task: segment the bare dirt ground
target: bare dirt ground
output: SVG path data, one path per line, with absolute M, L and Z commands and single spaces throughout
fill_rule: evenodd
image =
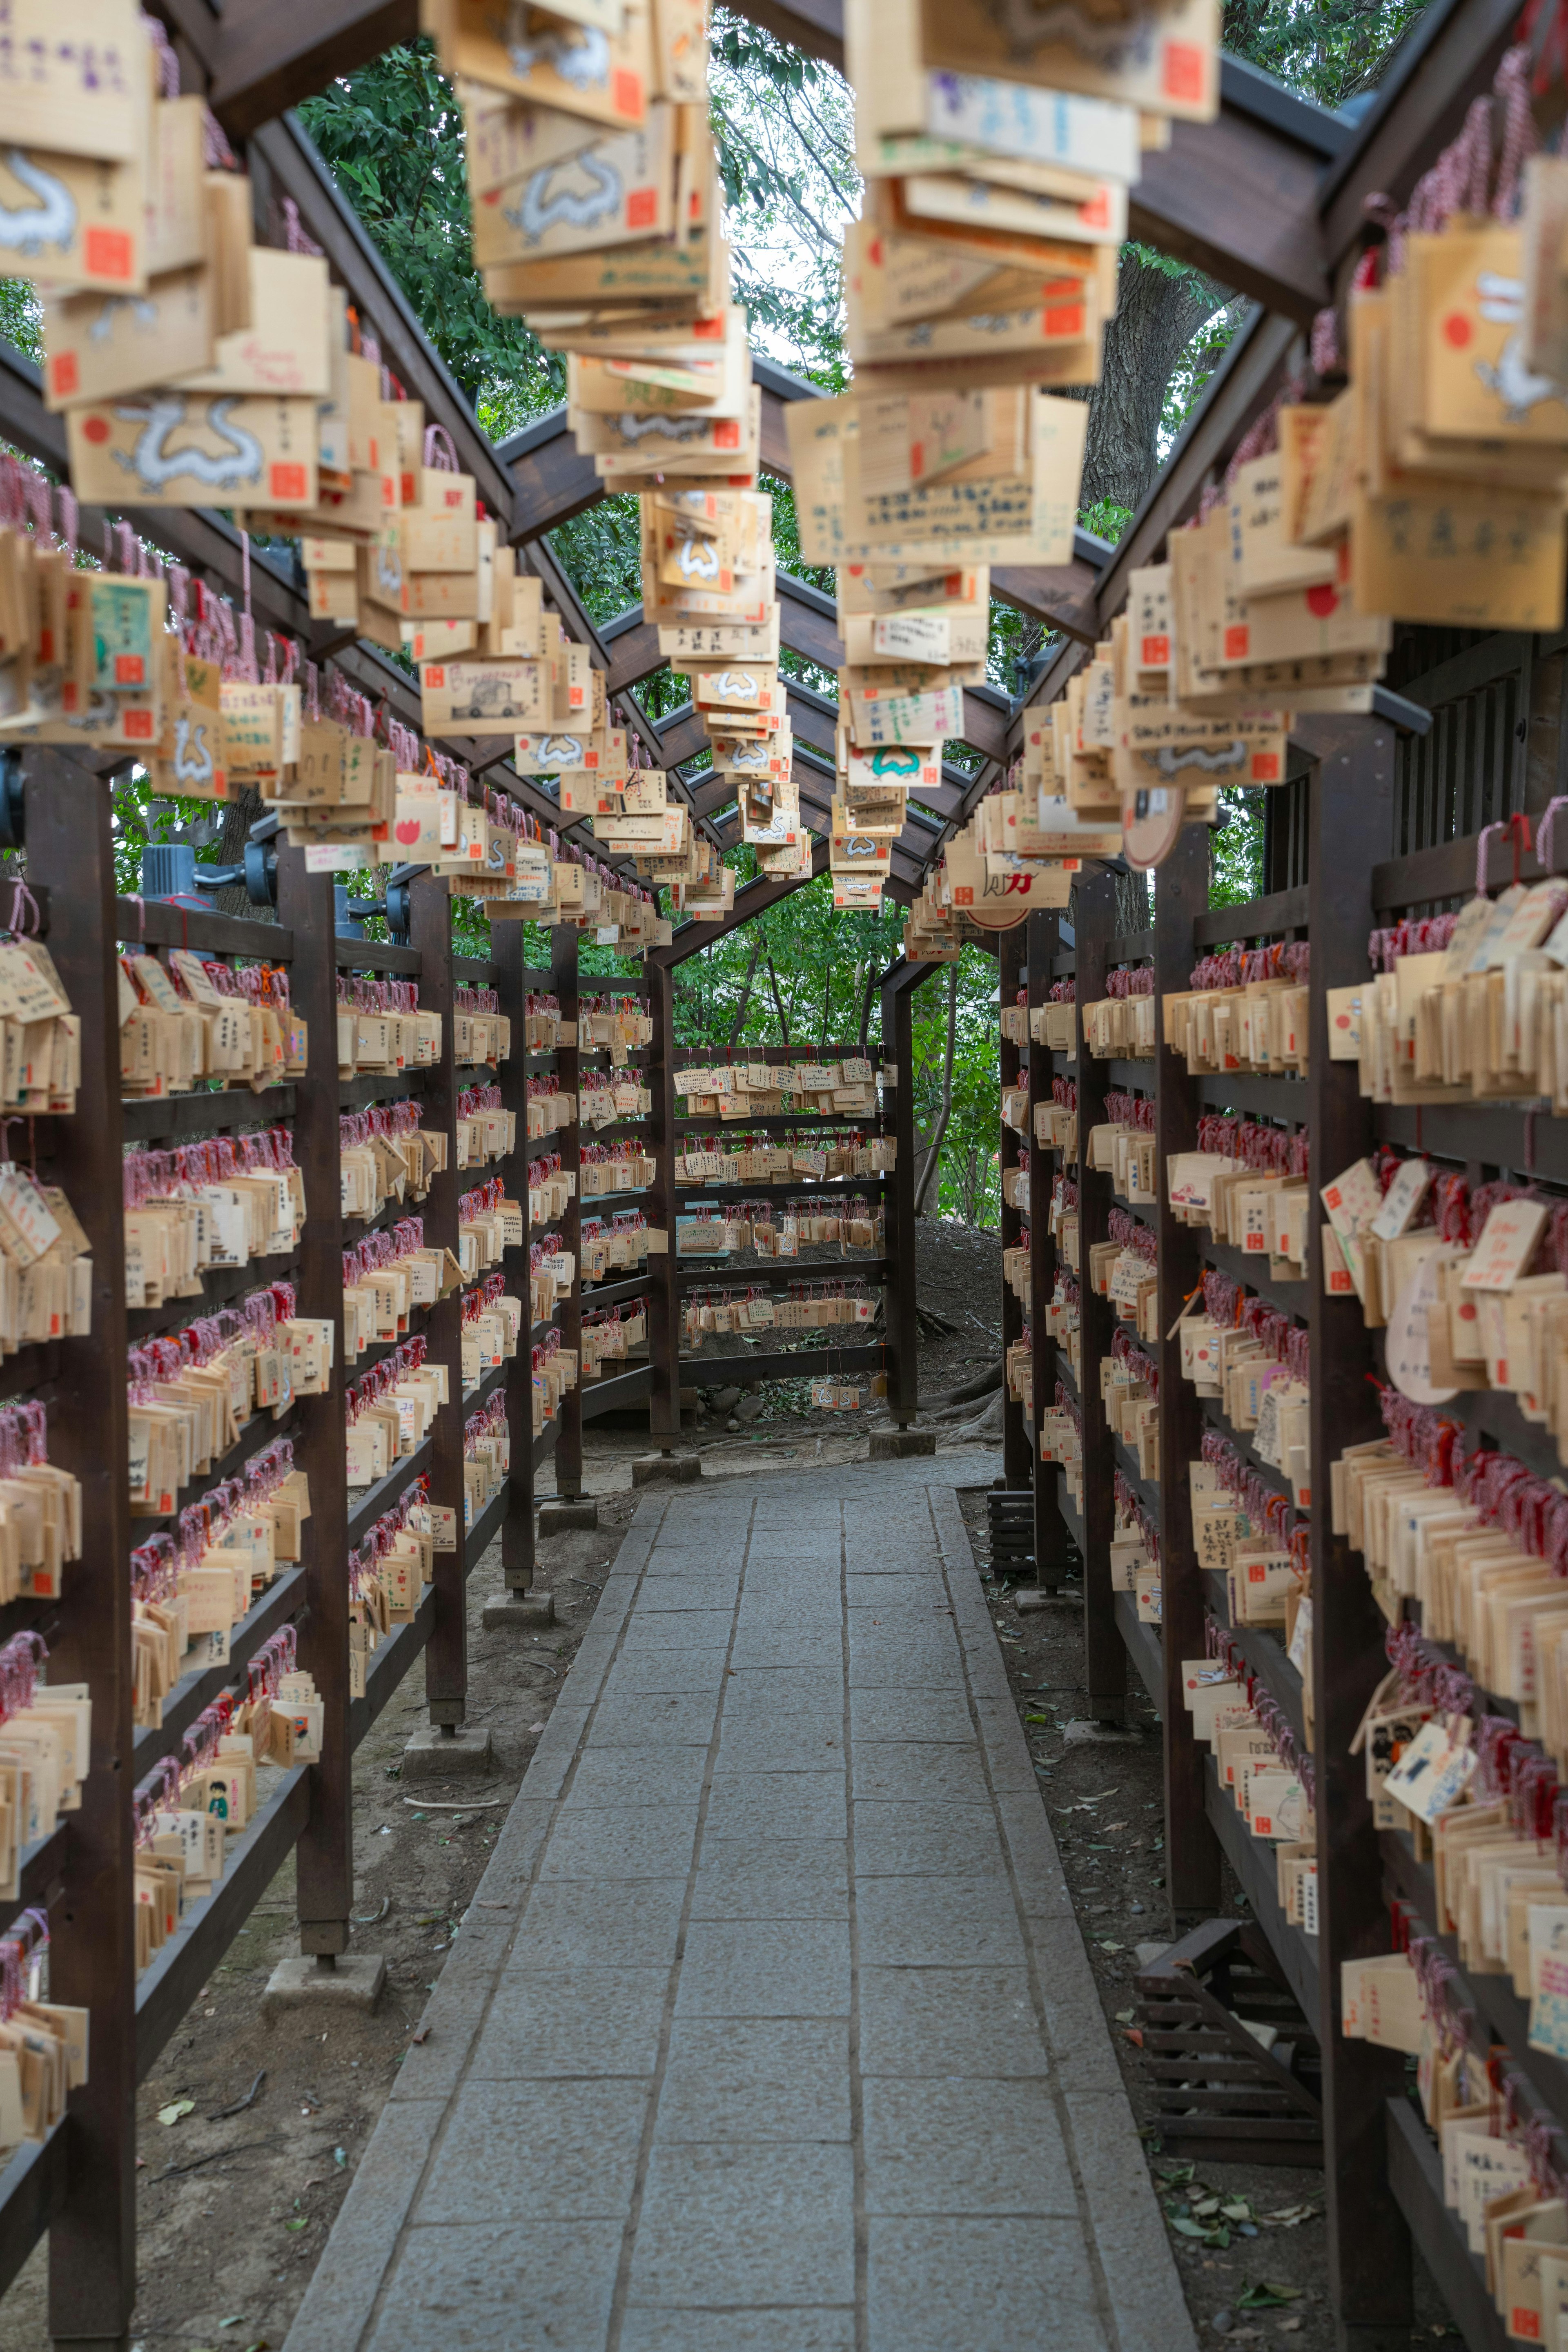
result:
M 559 1624 L 536 1637 L 479 1630 L 479 1603 L 500 1584 L 499 1556 L 470 1580 L 470 1719 L 493 1732 L 495 1777 L 409 1789 L 400 1779 L 404 1745 L 425 1720 L 423 1671 L 409 1675 L 355 1757 L 355 1949 L 386 1957 L 389 1989 L 373 2017 L 296 2010 L 263 2024 L 260 1999 L 274 1966 L 295 1952 L 293 1860 L 279 1872 L 153 2072 L 138 2100 L 140 2285 L 132 2339 L 146 2352 L 278 2352 L 563 1679 L 635 1506 L 629 1465 L 647 1434 L 588 1424 L 584 1487 L 599 1500 L 600 1528 L 542 1540 L 538 1582 L 555 1593 Z M 1152 2111 L 1137 2051 L 1128 2040 L 1137 1942 L 1165 1939 L 1159 1727 L 1130 1672 L 1129 1738 L 1108 1744 L 1066 1738 L 1083 1705 L 1080 1616 L 1070 1601 L 1020 1618 L 1001 1582 L 987 1584 L 1002 1645 L 1134 2111 L 1145 2123 Z M 1191 2309 L 1205 2345 L 1248 2343 L 1331 2352 L 1321 2172 L 1212 2165 L 1186 2180 L 1152 2137 L 1147 2144 Z M 1000 1360 L 999 1272 L 995 1234 L 921 1223 L 917 1229 L 920 1300 L 955 1328 L 921 1340 L 921 1392 L 930 1399 Z M 753 1475 L 802 1462 L 864 1459 L 868 1431 L 862 1416 L 810 1411 L 804 1381 L 764 1391 L 762 1414 L 737 1432 L 711 1411 L 689 1433 L 710 1475 Z M 40 2248 L 0 2305 L 0 2352 L 47 2352 L 47 2253 Z M 1420 2335 L 1456 2336 L 1418 2260 Z M 1207 2188 L 1247 2217 L 1203 2216 L 1210 2242 L 1178 2231 Z M 962 1496 L 982 1573 L 989 1575 L 983 1490 Z

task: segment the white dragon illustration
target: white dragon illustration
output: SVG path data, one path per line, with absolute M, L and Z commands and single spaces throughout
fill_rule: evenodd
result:
M 140 332 L 155 331 L 161 320 L 158 305 L 143 297 L 110 295 L 105 297 L 88 331 L 89 340 L 96 343 L 106 343 L 112 336 L 117 318 L 121 311 L 130 310 L 133 326 Z
M 681 541 L 675 556 L 678 566 L 684 579 L 711 581 L 718 577 L 721 566 L 716 542 L 698 538 L 689 538 Z
M 614 165 L 590 151 L 570 160 L 564 164 L 551 164 L 532 175 L 525 184 L 515 207 L 502 207 L 502 217 L 531 245 L 541 242 L 551 227 L 562 222 L 584 229 L 619 213 L 622 198 L 622 177 Z M 586 192 L 563 186 L 550 194 L 551 183 L 561 172 L 574 169 L 585 173 L 596 184 Z
M 611 428 L 625 441 L 636 444 L 650 435 L 679 442 L 700 438 L 707 431 L 708 420 L 700 415 L 672 415 L 654 414 L 647 415 L 621 415 L 610 418 Z
M 262 446 L 252 434 L 230 420 L 238 396 L 217 398 L 209 403 L 204 421 L 206 428 L 230 443 L 229 451 L 216 456 L 196 447 L 171 451 L 166 446 L 171 435 L 186 425 L 186 404 L 183 395 L 168 394 L 146 403 L 117 407 L 115 414 L 121 421 L 143 425 L 132 453 L 114 450 L 115 460 L 146 491 L 155 494 L 184 476 L 212 490 L 232 490 L 243 483 L 260 481 L 264 460 Z
M 175 722 L 175 743 L 173 764 L 176 782 L 184 786 L 199 789 L 210 786 L 215 777 L 216 764 L 206 741 L 206 723 L 177 716 Z
M 17 208 L 0 206 L 0 247 L 36 257 L 51 243 L 62 251 L 68 249 L 76 235 L 79 215 L 76 201 L 68 186 L 15 146 L 5 150 L 4 162 L 9 174 L 39 199 L 37 205 Z
M 1032 0 L 990 0 L 989 12 L 1016 58 L 1028 58 L 1048 46 L 1059 47 L 1103 70 L 1117 70 L 1149 62 L 1157 31 L 1153 14 L 1135 15 L 1124 20 L 1100 21 L 1085 13 L 1073 0 L 1050 0 L 1043 7 Z
M 1219 774 L 1247 763 L 1247 745 L 1242 739 L 1234 739 L 1223 746 L 1198 746 L 1165 745 L 1147 755 L 1162 776 L 1171 777 L 1186 769 L 1196 769 L 1211 774 Z
M 1524 281 L 1484 269 L 1477 277 L 1478 307 L 1484 320 L 1513 327 L 1495 364 L 1480 359 L 1475 362 L 1478 378 L 1502 401 L 1506 422 L 1517 425 L 1528 422 L 1531 409 L 1544 400 L 1563 401 L 1566 388 L 1552 377 L 1535 373 L 1526 365 L 1523 325 Z
M 541 66 L 552 68 L 569 85 L 580 92 L 605 87 L 611 60 L 608 36 L 597 29 L 575 26 L 571 29 L 525 37 L 508 33 L 502 36 L 513 72 L 524 79 Z
M 753 699 L 759 690 L 757 681 L 749 672 L 724 670 L 714 675 L 712 684 L 715 694 L 724 700 Z
M 556 764 L 568 767 L 582 766 L 585 748 L 582 740 L 567 735 L 552 735 L 539 739 L 534 755 L 542 764 Z

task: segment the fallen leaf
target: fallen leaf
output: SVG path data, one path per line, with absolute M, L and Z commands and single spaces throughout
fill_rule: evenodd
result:
M 195 2103 L 189 2098 L 171 2103 L 158 2111 L 158 2121 L 165 2126 L 172 2126 L 194 2111 Z
M 1305 2292 L 1300 2286 L 1266 2281 L 1247 2285 L 1237 2298 L 1237 2307 L 1248 2309 L 1268 2308 L 1299 2300 Z
M 1141 2029 L 1130 2026 L 1124 2029 L 1124 2038 L 1132 2045 L 1142 2050 L 1145 2045 L 1143 2033 Z
M 1121 1951 L 1124 1948 L 1121 1944 L 1113 1940 L 1101 1939 L 1100 1943 L 1100 1948 L 1108 1953 L 1117 1953 Z
M 289 2231 L 299 2231 L 309 2228 L 309 2219 L 304 2217 L 289 2220 L 283 2224 Z
M 1115 2013 L 1116 2021 L 1124 2024 L 1132 2022 L 1136 2015 L 1135 2010 L 1128 2009 Z
M 334 2164 L 340 2168 L 346 2168 L 347 2162 L 346 2151 L 341 2147 L 333 2148 Z

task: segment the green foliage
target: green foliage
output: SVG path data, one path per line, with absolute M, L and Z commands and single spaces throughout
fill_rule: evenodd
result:
M 41 331 L 42 308 L 30 282 L 24 278 L 0 278 L 0 334 L 41 369 L 44 358 Z
M 1261 791 L 1222 791 L 1219 799 L 1226 824 L 1212 835 L 1209 904 L 1214 907 L 1245 903 L 1263 894 L 1263 858 L 1266 793 Z
M 911 1013 L 912 1102 L 918 1148 L 933 1134 L 942 1097 L 951 970 L 958 973 L 952 1109 L 943 1138 L 938 1175 L 926 1199 L 925 1214 L 959 1218 L 966 1223 L 992 1226 L 999 1221 L 1000 1195 L 997 967 L 994 959 L 978 948 L 966 947 L 957 967 L 941 967 L 914 991 Z
M 834 908 L 830 877 L 821 876 L 676 968 L 674 1016 L 677 1041 L 684 1045 L 774 1043 L 814 1044 L 858 1039 L 868 1010 L 868 1034 L 879 1035 L 879 1003 L 875 983 L 898 955 L 901 912 L 890 905 L 876 917 Z M 729 857 L 742 883 L 754 865 L 754 853 L 742 848 Z
M 1421 13 L 1422 0 L 1226 0 L 1222 20 L 1223 47 L 1269 72 L 1299 95 L 1332 108 L 1376 84 L 1394 47 Z
M 1109 499 L 1103 499 L 1080 511 L 1079 519 L 1080 528 L 1115 545 L 1131 519 L 1133 510 Z
M 861 184 L 853 153 L 853 99 L 840 76 L 745 18 L 718 7 L 712 25 L 710 100 L 733 255 L 736 298 L 747 305 L 753 338 L 771 347 L 775 356 L 831 393 L 845 389 L 849 376 L 843 344 L 839 249 L 844 222 L 858 209 Z
M 462 117 L 427 38 L 397 47 L 303 103 L 300 111 L 307 129 L 414 308 L 428 337 L 477 407 L 485 430 L 499 439 L 564 397 L 564 365 L 518 321 L 501 319 L 487 301 L 473 258 Z

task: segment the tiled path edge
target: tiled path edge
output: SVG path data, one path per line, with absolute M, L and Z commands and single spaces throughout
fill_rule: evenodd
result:
M 384 2352 L 433 2341 L 460 2352 L 979 2352 L 1048 2339 L 1061 2352 L 1192 2352 L 1194 2339 L 953 1492 L 917 1462 L 650 1497 L 637 1512 L 453 1950 L 289 2337 L 286 2352 Z

